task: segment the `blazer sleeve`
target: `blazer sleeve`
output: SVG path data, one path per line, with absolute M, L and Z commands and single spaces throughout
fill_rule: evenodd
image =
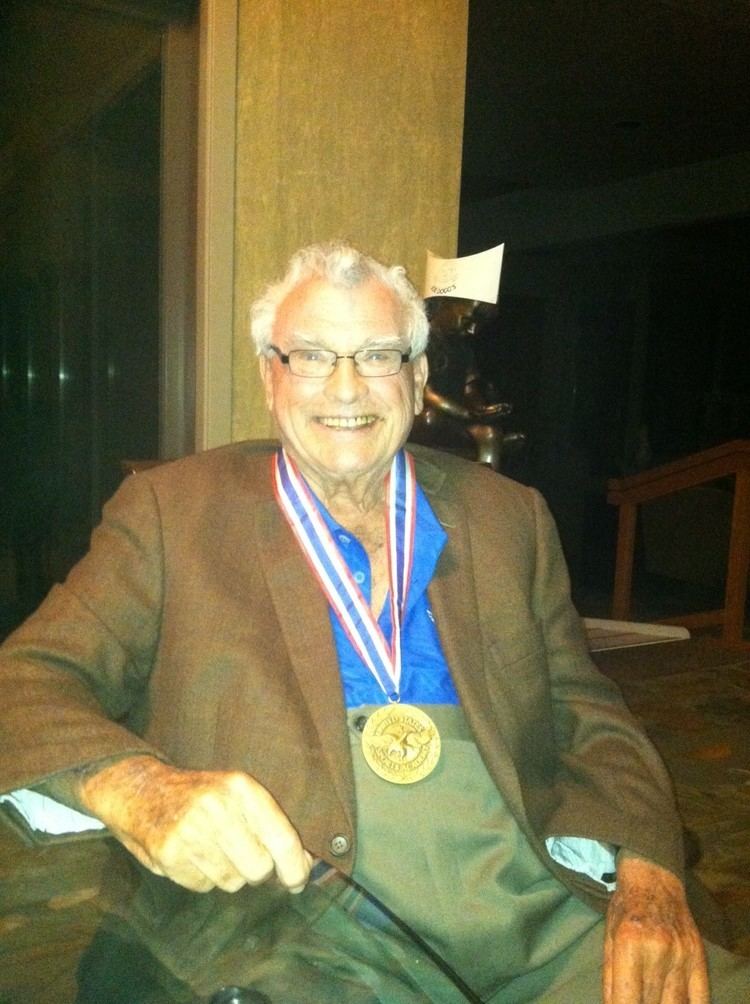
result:
M 32 786 L 62 771 L 110 757 L 144 752 L 160 755 L 119 722 L 142 702 L 159 635 L 163 572 L 163 562 L 159 513 L 149 481 L 136 476 L 128 478 L 104 510 L 102 522 L 92 536 L 90 551 L 72 571 L 64 584 L 55 586 L 38 610 L 7 639 L 0 651 L 0 792 Z
M 542 836 L 583 836 L 625 847 L 681 875 L 683 867 L 682 832 L 669 777 L 657 752 L 626 707 L 617 686 L 596 669 L 590 658 L 582 625 L 570 598 L 568 574 L 554 523 L 541 496 L 533 492 L 536 532 L 536 550 L 532 598 L 535 621 L 542 626 L 549 678 L 556 761 L 555 798 L 536 808 L 536 815 L 544 820 Z

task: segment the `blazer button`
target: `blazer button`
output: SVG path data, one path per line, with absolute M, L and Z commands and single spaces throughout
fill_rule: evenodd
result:
M 349 852 L 351 845 L 350 839 L 345 834 L 336 834 L 330 839 L 329 846 L 332 853 L 336 856 L 343 856 Z

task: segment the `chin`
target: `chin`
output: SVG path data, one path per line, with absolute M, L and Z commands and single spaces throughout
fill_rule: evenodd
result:
M 332 458 L 330 464 L 325 466 L 333 473 L 341 475 L 364 475 L 375 472 L 383 465 L 370 458 L 349 454 L 343 451 Z

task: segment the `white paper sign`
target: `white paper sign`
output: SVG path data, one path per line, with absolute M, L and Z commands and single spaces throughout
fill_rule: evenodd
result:
M 494 304 L 497 302 L 504 246 L 502 244 L 488 250 L 471 255 L 450 259 L 437 257 L 428 249 L 423 292 L 423 297 L 446 296 Z

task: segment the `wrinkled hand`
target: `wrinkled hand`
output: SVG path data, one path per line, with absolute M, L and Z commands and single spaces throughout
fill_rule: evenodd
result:
M 605 1004 L 711 1004 L 703 944 L 687 904 L 683 883 L 670 872 L 642 858 L 621 851 L 618 858 L 616 891 L 610 903 L 606 920 L 603 977 L 603 996 Z
M 148 869 L 194 891 L 203 892 L 216 887 L 233 893 L 244 885 L 259 885 L 275 873 L 280 883 L 292 892 L 301 892 L 309 876 L 312 858 L 302 845 L 300 837 L 272 795 L 252 777 L 242 772 L 180 770 L 149 756 L 137 756 L 114 763 L 81 780 L 77 796 L 89 812 L 101 819 L 121 842 Z

